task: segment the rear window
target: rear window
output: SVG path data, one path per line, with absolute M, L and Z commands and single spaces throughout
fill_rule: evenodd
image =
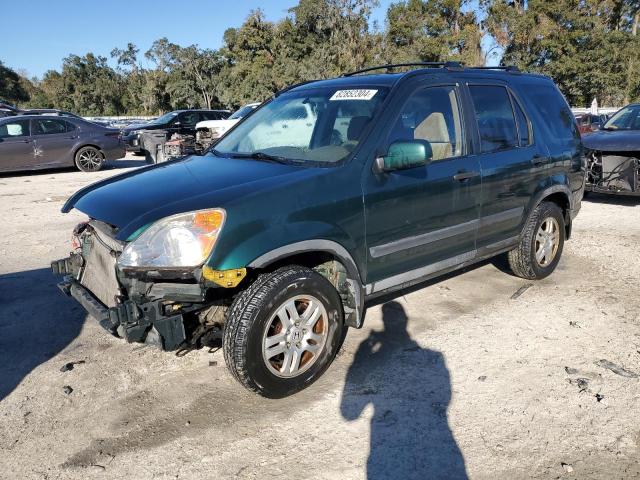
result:
M 519 145 L 518 133 L 511 102 L 507 88 L 500 86 L 469 86 L 473 102 L 480 136 L 482 153 L 487 153 L 512 148 Z

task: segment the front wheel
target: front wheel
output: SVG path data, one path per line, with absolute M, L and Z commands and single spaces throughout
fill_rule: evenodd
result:
M 559 206 L 551 202 L 542 202 L 535 209 L 526 222 L 519 245 L 507 254 L 510 267 L 514 274 L 522 278 L 534 280 L 545 278 L 554 271 L 561 257 L 565 238 L 565 226 L 563 214 Z
M 282 398 L 305 388 L 322 375 L 334 359 L 343 339 L 343 313 L 341 299 L 335 288 L 321 275 L 307 267 L 289 266 L 273 272 L 260 275 L 252 285 L 237 296 L 228 312 L 224 330 L 223 349 L 226 363 L 234 377 L 247 388 L 268 398 Z
M 97 148 L 90 146 L 80 148 L 76 153 L 75 158 L 75 163 L 78 169 L 84 172 L 95 172 L 100 170 L 104 164 L 104 158 L 101 152 Z

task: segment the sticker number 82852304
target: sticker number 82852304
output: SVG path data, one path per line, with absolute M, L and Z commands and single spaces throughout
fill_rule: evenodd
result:
M 351 90 L 339 90 L 334 93 L 330 99 L 330 101 L 349 100 L 371 100 L 378 90 L 364 89 L 353 89 Z

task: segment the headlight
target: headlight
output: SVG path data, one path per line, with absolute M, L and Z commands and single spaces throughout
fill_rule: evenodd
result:
M 225 220 L 226 214 L 223 209 L 211 209 L 175 215 L 163 219 L 155 223 L 148 228 L 136 239 L 127 245 L 118 261 L 121 266 L 128 267 L 196 267 L 201 265 L 212 251 Z

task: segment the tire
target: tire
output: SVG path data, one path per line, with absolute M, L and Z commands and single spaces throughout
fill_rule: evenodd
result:
M 344 316 L 340 296 L 333 286 L 321 275 L 310 269 L 298 266 L 287 266 L 273 272 L 260 275 L 248 288 L 237 296 L 228 311 L 223 336 L 223 350 L 226 364 L 235 378 L 248 389 L 268 398 L 282 398 L 304 389 L 320 377 L 332 362 L 344 338 Z M 291 309 L 292 301 L 295 308 L 292 316 Z M 267 350 L 268 343 L 274 344 Z M 294 323 L 298 318 L 301 324 Z
M 148 164 L 155 164 L 156 162 L 155 156 L 152 153 L 145 149 L 143 152 L 145 158 L 145 162 Z
M 103 154 L 96 148 L 91 146 L 86 146 L 79 149 L 76 153 L 74 159 L 76 167 L 81 171 L 86 172 L 97 172 L 103 168 L 105 161 Z
M 557 204 L 550 202 L 542 202 L 534 210 L 527 221 L 524 228 L 519 245 L 508 253 L 508 260 L 510 268 L 515 275 L 524 279 L 537 280 L 545 278 L 554 271 L 561 257 L 565 238 L 565 223 L 561 209 Z M 557 231 L 557 237 L 553 235 Z

